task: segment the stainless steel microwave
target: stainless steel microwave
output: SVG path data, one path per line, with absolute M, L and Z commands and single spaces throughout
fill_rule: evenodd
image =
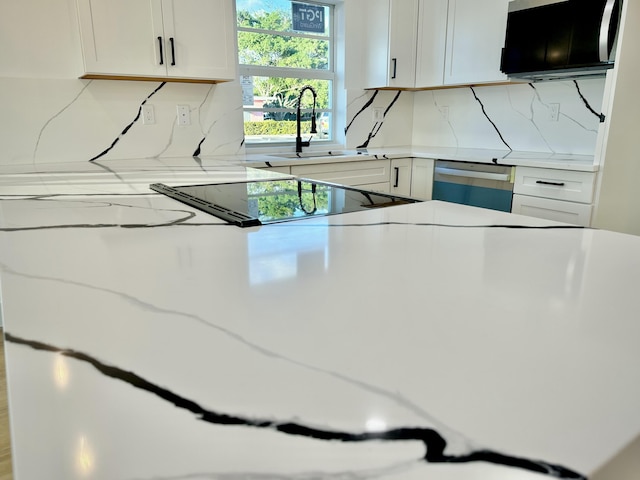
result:
M 613 68 L 618 27 L 620 22 L 621 0 L 513 0 L 509 5 L 505 41 L 501 61 L 501 70 L 509 76 L 533 79 L 544 79 L 603 74 L 608 68 Z

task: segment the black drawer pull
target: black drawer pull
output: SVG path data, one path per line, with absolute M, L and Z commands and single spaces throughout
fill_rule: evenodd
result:
M 563 182 L 554 182 L 538 180 L 535 182 L 538 184 L 546 185 L 559 186 L 563 186 L 566 184 Z
M 391 79 L 396 79 L 397 69 L 397 60 L 396 58 L 392 58 L 392 72 Z
M 395 188 L 397 188 L 399 185 L 399 167 L 394 167 L 395 173 L 395 182 L 393 186 Z
M 163 37 L 159 36 L 157 38 L 159 46 L 160 60 L 159 64 L 162 65 L 164 64 L 163 53 L 163 43 L 162 38 Z

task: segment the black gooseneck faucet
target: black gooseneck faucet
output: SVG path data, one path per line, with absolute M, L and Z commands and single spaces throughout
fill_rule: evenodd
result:
M 312 87 L 307 85 L 302 88 L 299 94 L 296 115 L 296 125 L 297 129 L 296 144 L 296 153 L 302 153 L 302 147 L 308 147 L 310 144 L 311 136 L 308 141 L 302 141 L 301 132 L 301 102 L 303 95 L 307 90 L 311 91 L 313 98 L 313 105 L 311 117 L 311 127 L 310 134 L 317 134 L 315 112 L 317 96 L 316 91 Z

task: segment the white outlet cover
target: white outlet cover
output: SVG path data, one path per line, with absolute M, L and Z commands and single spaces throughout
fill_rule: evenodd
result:
M 190 120 L 190 109 L 188 105 L 177 105 L 177 109 L 178 125 L 179 125 L 183 126 L 190 125 L 191 121 Z
M 549 104 L 549 120 L 552 121 L 558 121 L 560 112 L 560 104 L 558 103 L 553 103 Z
M 148 125 L 155 124 L 155 114 L 153 105 L 147 104 L 146 104 L 142 106 L 142 120 L 144 125 Z

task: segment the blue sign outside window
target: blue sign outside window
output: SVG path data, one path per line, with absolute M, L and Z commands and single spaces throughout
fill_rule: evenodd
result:
M 324 7 L 320 6 L 315 6 L 307 4 L 292 2 L 291 4 L 292 8 L 293 30 L 298 31 L 318 33 L 324 33 L 325 31 Z

